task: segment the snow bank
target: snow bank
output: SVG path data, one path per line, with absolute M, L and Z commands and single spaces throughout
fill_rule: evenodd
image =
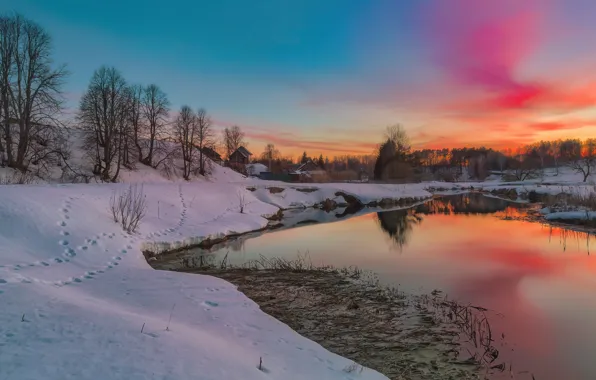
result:
M 365 205 L 375 201 L 380 201 L 384 199 L 394 201 L 408 197 L 414 201 L 430 198 L 432 194 L 425 190 L 422 184 L 400 185 L 374 184 L 334 183 L 314 184 L 290 184 L 271 181 L 253 181 L 250 187 L 254 189 L 254 196 L 261 201 L 271 204 L 283 209 L 302 208 L 312 207 L 328 199 L 332 200 L 340 204 L 345 203 L 344 197 L 336 194 L 340 192 L 356 198 Z
M 140 251 L 144 247 L 169 249 L 209 238 L 261 229 L 268 224 L 266 217 L 278 212 L 278 204 L 309 204 L 342 189 L 365 201 L 377 197 L 429 196 L 420 187 L 353 185 L 320 185 L 320 194 L 300 192 L 285 184 L 286 198 L 276 195 L 266 199 L 263 190 L 252 192 L 245 188 L 251 183 L 243 181 L 235 183 L 156 183 L 143 185 L 149 208 L 138 233 L 133 236 L 124 233 L 112 220 L 108 206 L 111 193 L 128 185 L 122 184 L 0 186 L 0 301 L 3 307 L 0 316 L 0 378 L 37 379 L 142 379 L 152 378 L 220 380 L 225 379 L 386 379 L 380 374 L 367 368 L 361 373 L 344 372 L 351 362 L 298 335 L 288 327 L 260 311 L 259 307 L 226 282 L 209 276 L 157 271 L 150 268 Z M 263 359 L 263 371 L 258 370 L 259 357 Z
M 596 211 L 566 211 L 564 212 L 556 212 L 545 215 L 545 219 L 553 221 L 556 220 L 591 220 L 596 219 Z

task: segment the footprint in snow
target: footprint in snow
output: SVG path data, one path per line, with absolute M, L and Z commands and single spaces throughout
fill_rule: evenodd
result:
M 58 243 L 63 246 L 69 245 L 69 241 L 67 240 L 60 240 Z
M 60 221 L 59 223 L 58 221 L 58 225 L 62 227 L 68 226 L 66 225 L 68 224 L 64 221 Z
M 71 248 L 66 248 L 64 252 L 64 256 L 68 257 L 72 257 L 76 256 L 76 254 L 75 250 Z M 65 261 L 67 261 L 66 259 Z
M 64 261 L 62 259 L 58 258 L 54 258 L 54 261 L 57 263 L 63 263 Z
M 60 234 L 64 236 L 68 236 L 71 234 L 67 231 L 61 231 Z
M 68 213 L 70 211 L 66 208 L 64 208 L 60 210 L 64 213 Z
M 79 250 L 83 250 L 84 251 L 88 249 L 88 247 L 86 246 L 81 246 L 77 247 Z
M 0 279 L 0 285 L 8 283 L 7 282 L 7 281 L 1 278 Z
M 213 307 L 217 307 L 218 305 L 218 303 L 217 302 L 209 301 L 204 301 L 204 304 L 207 306 Z

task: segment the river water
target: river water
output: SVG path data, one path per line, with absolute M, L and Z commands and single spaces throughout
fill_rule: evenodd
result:
M 226 256 L 229 262 L 238 264 L 264 256 L 292 259 L 306 254 L 314 264 L 331 264 L 338 267 L 355 266 L 377 273 L 382 282 L 399 287 L 402 291 L 428 293 L 436 289 L 461 302 L 481 306 L 491 310 L 491 327 L 498 333 L 500 354 L 507 361 L 506 378 L 525 379 L 548 380 L 579 379 L 596 379 L 596 362 L 593 351 L 596 344 L 596 258 L 590 254 L 591 245 L 596 248 L 593 236 L 518 219 L 526 213 L 524 206 L 476 194 L 441 197 L 410 210 L 388 211 L 354 217 L 344 220 L 326 213 L 321 219 L 338 221 L 333 223 L 313 224 L 271 232 L 256 236 L 246 236 L 215 247 L 208 251 L 195 250 L 185 253 L 192 256 L 205 255 L 217 259 Z M 309 216 L 311 222 L 318 218 Z

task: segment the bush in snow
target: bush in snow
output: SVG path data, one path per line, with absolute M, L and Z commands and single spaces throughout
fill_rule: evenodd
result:
M 127 190 L 115 192 L 112 195 L 110 199 L 110 208 L 115 222 L 120 224 L 125 231 L 129 233 L 135 232 L 140 222 L 145 215 L 147 205 L 145 196 L 142 185 L 140 186 L 133 184 Z

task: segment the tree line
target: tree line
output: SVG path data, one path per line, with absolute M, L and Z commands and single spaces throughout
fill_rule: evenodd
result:
M 455 181 L 461 178 L 466 170 L 469 178 L 483 180 L 492 172 L 500 174 L 505 178 L 521 181 L 542 176 L 546 168 L 554 168 L 557 176 L 562 165 L 568 167 L 573 171 L 581 175 L 585 183 L 596 167 L 596 139 L 590 138 L 584 140 L 576 139 L 563 139 L 548 141 L 542 141 L 500 151 L 485 147 L 429 149 L 412 150 L 408 136 L 401 125 L 389 126 L 378 150 L 374 170 L 374 179 L 379 180 L 411 180 L 417 178 L 429 179 L 429 175 L 435 179 Z

